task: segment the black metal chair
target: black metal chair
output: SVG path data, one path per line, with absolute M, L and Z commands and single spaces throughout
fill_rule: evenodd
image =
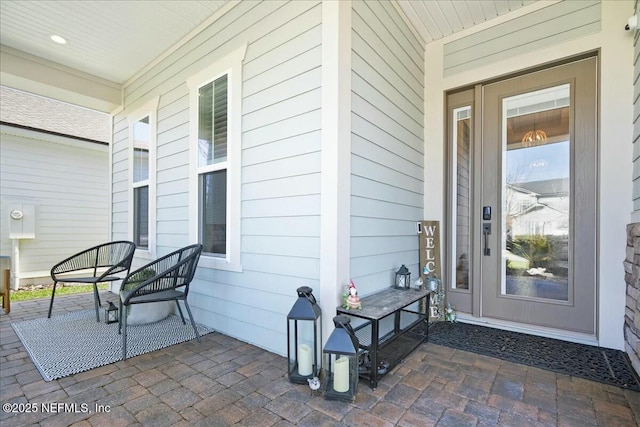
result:
M 128 307 L 133 305 L 164 301 L 175 301 L 183 323 L 186 324 L 179 302 L 183 301 L 196 337 L 200 343 L 200 337 L 187 301 L 189 286 L 194 277 L 199 259 L 203 246 L 199 244 L 194 244 L 177 250 L 139 268 L 128 275 L 122 282 L 120 291 L 119 318 L 120 316 L 119 330 L 122 335 L 122 359 L 126 360 L 127 334 L 127 321 Z
M 48 314 L 50 319 L 57 283 L 69 283 L 93 284 L 96 315 L 96 321 L 100 322 L 99 309 L 101 303 L 97 287 L 99 283 L 121 280 L 129 273 L 136 247 L 135 243 L 128 241 L 113 241 L 90 248 L 71 256 L 52 267 L 51 274 L 54 284 Z M 117 275 L 124 272 L 122 276 Z

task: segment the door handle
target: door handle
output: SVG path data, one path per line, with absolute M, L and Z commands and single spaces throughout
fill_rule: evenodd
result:
M 491 223 L 483 223 L 482 231 L 483 233 L 484 240 L 484 244 L 483 255 L 486 256 L 490 256 L 490 249 L 488 246 L 488 237 L 491 233 Z

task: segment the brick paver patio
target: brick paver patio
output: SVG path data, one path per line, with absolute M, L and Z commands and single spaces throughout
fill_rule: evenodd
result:
M 43 380 L 11 327 L 10 322 L 47 316 L 47 299 L 14 303 L 10 315 L 0 314 L 0 400 L 2 404 L 27 403 L 49 410 L 35 413 L 0 413 L 1 427 L 20 426 L 222 426 L 433 426 L 640 426 L 640 393 L 427 343 L 423 344 L 402 363 L 383 378 L 375 392 L 361 381 L 355 404 L 327 401 L 319 395 L 312 397 L 308 386 L 290 384 L 287 380 L 285 358 L 218 333 L 203 336 L 201 344 L 194 340 L 158 351 L 50 382 Z M 93 299 L 91 294 L 56 297 L 53 314 L 92 308 Z M 115 295 L 111 295 L 104 299 L 115 300 Z

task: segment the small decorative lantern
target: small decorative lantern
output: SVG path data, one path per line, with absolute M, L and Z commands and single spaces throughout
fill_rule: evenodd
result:
M 411 286 L 410 277 L 411 273 L 404 264 L 403 264 L 395 274 L 395 288 L 399 289 L 408 290 Z
M 318 376 L 320 371 L 321 351 L 321 311 L 312 292 L 312 288 L 304 286 L 297 289 L 298 297 L 287 317 L 288 321 L 287 327 L 288 349 L 288 373 L 290 382 L 308 384 L 307 380 Z
M 114 302 L 109 301 L 108 306 L 105 310 L 105 323 L 109 324 L 118 322 L 118 308 L 112 303 Z
M 323 352 L 324 361 L 323 364 L 324 368 L 323 387 L 325 400 L 341 400 L 354 402 L 356 396 L 359 377 L 358 370 L 358 356 L 359 342 L 350 324 L 350 317 L 343 315 L 338 315 L 333 318 L 335 329 L 329 337 L 325 345 Z

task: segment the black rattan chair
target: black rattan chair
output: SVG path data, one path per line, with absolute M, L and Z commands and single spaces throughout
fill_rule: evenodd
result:
M 203 246 L 199 244 L 194 244 L 175 251 L 139 268 L 128 275 L 121 284 L 119 314 L 120 320 L 119 324 L 122 337 L 122 359 L 126 360 L 127 334 L 127 308 L 132 305 L 164 301 L 175 301 L 183 323 L 186 324 L 179 302 L 183 301 L 196 337 L 200 343 L 200 337 L 187 301 L 189 286 L 194 276 Z
M 100 283 L 121 280 L 129 273 L 136 246 L 132 241 L 112 241 L 87 249 L 68 258 L 55 265 L 51 270 L 51 274 L 54 284 L 48 314 L 50 319 L 57 282 L 69 283 L 93 284 L 96 315 L 96 320 L 100 322 L 99 309 L 101 304 L 97 286 Z M 124 272 L 122 276 L 117 275 Z

